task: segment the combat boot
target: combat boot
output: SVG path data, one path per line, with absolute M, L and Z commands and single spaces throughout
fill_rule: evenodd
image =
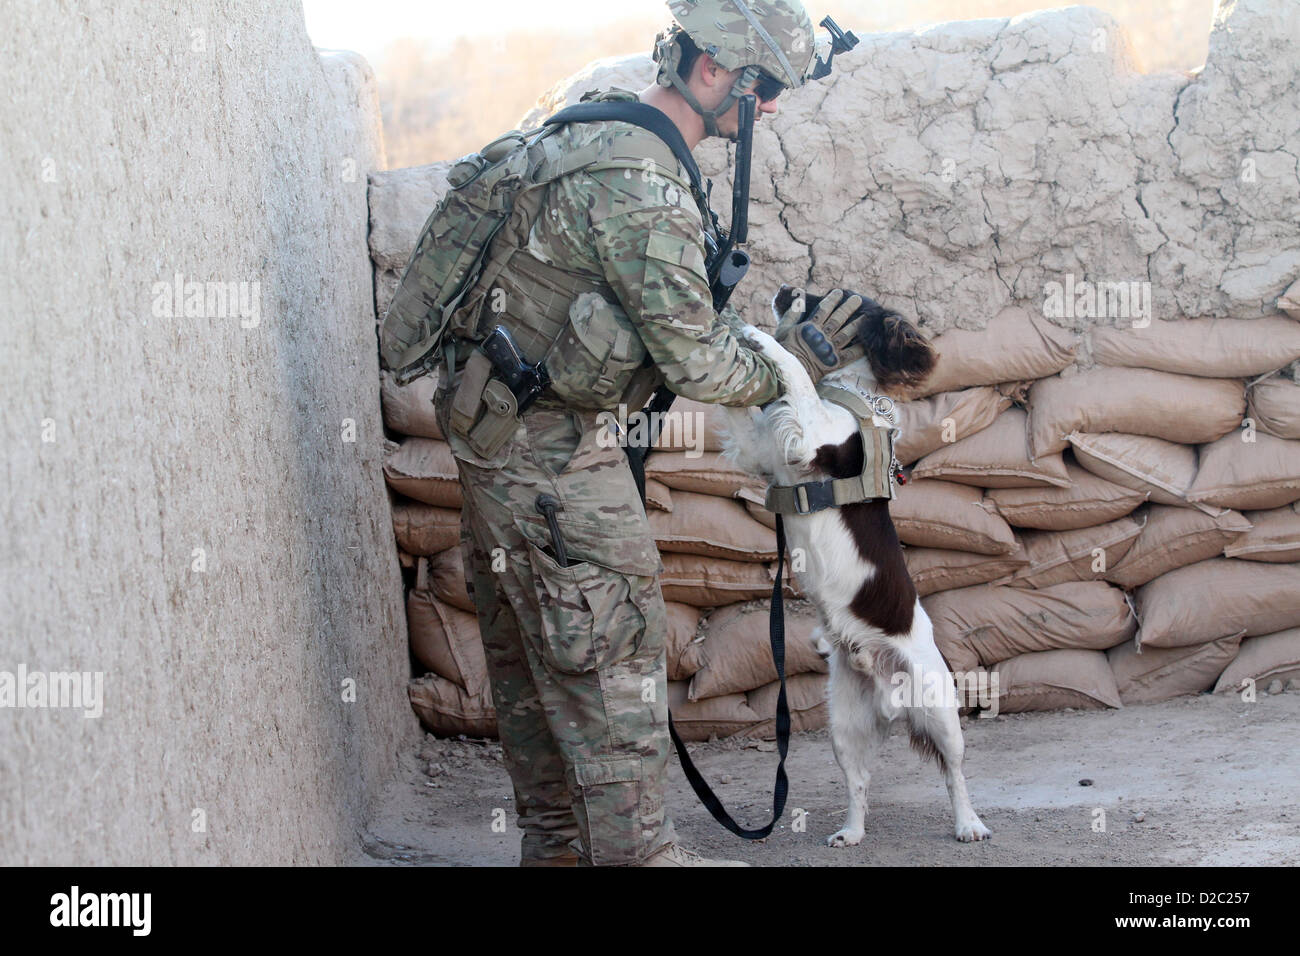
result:
M 638 865 L 646 867 L 747 867 L 751 864 L 742 861 L 709 859 L 704 858 L 700 854 L 685 848 L 676 843 L 669 843 Z

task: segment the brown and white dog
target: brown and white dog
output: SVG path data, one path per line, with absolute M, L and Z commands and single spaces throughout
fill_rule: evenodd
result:
M 815 637 L 830 659 L 829 708 L 833 752 L 850 789 L 846 825 L 827 840 L 832 847 L 853 846 L 863 838 L 872 761 L 894 721 L 905 720 L 912 744 L 923 756 L 935 758 L 944 773 L 954 815 L 956 839 L 966 842 L 987 839 L 990 834 L 971 806 L 962 769 L 964 746 L 951 675 L 934 642 L 932 628 L 911 581 L 885 498 L 784 518 L 790 555 L 802 554 L 805 568 L 797 574 L 803 591 L 819 610 L 821 622 Z M 743 469 L 780 485 L 859 475 L 863 468 L 863 442 L 855 417 L 844 407 L 822 400 L 800 362 L 765 333 L 748 326 L 744 338 L 779 366 L 788 392 L 761 412 L 756 409 L 728 409 L 727 455 Z M 935 356 L 928 342 L 909 321 L 864 296 L 858 337 L 867 357 L 825 378 L 871 390 L 921 382 L 933 368 Z M 779 319 L 802 293 L 783 286 L 772 304 Z M 821 298 L 807 295 L 804 308 L 810 315 Z M 873 424 L 890 424 L 877 416 Z

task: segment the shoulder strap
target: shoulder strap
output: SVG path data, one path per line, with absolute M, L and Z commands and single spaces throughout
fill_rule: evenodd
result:
M 581 103 L 564 108 L 544 121 L 544 125 L 549 126 L 571 122 L 622 121 L 641 127 L 655 134 L 668 146 L 687 172 L 692 190 L 698 196 L 703 194 L 701 175 L 697 164 L 675 124 L 660 110 L 645 103 L 604 101 Z

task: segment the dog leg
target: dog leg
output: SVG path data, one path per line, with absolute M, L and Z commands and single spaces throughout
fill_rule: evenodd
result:
M 787 392 L 786 398 L 800 402 L 808 402 L 819 405 L 820 401 L 816 393 L 816 388 L 804 367 L 794 355 L 783 347 L 771 336 L 753 326 L 745 326 L 742 331 L 742 341 L 774 362 L 778 367 Z
M 888 730 L 888 723 L 878 720 L 874 700 L 874 682 L 853 669 L 844 648 L 836 644 L 830 660 L 829 700 L 831 737 L 834 756 L 845 776 L 849 795 L 849 806 L 844 827 L 827 839 L 830 847 L 856 846 L 864 837 L 871 764 Z
M 925 700 L 922 731 L 940 755 L 954 816 L 956 838 L 964 843 L 988 839 L 992 832 L 982 823 L 971 804 L 962 768 L 964 757 L 964 742 L 952 686 L 952 676 L 927 630 L 915 636 L 924 639 L 915 647 L 915 656 L 924 682 L 926 675 L 941 674 L 944 693 L 935 695 L 938 701 Z

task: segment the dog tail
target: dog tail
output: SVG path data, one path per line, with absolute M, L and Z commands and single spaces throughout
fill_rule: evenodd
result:
M 908 387 L 921 384 L 931 373 L 936 363 L 936 354 L 931 344 L 915 326 L 898 313 L 885 308 L 870 298 L 864 302 L 857 340 L 864 348 L 875 378 L 882 387 Z

